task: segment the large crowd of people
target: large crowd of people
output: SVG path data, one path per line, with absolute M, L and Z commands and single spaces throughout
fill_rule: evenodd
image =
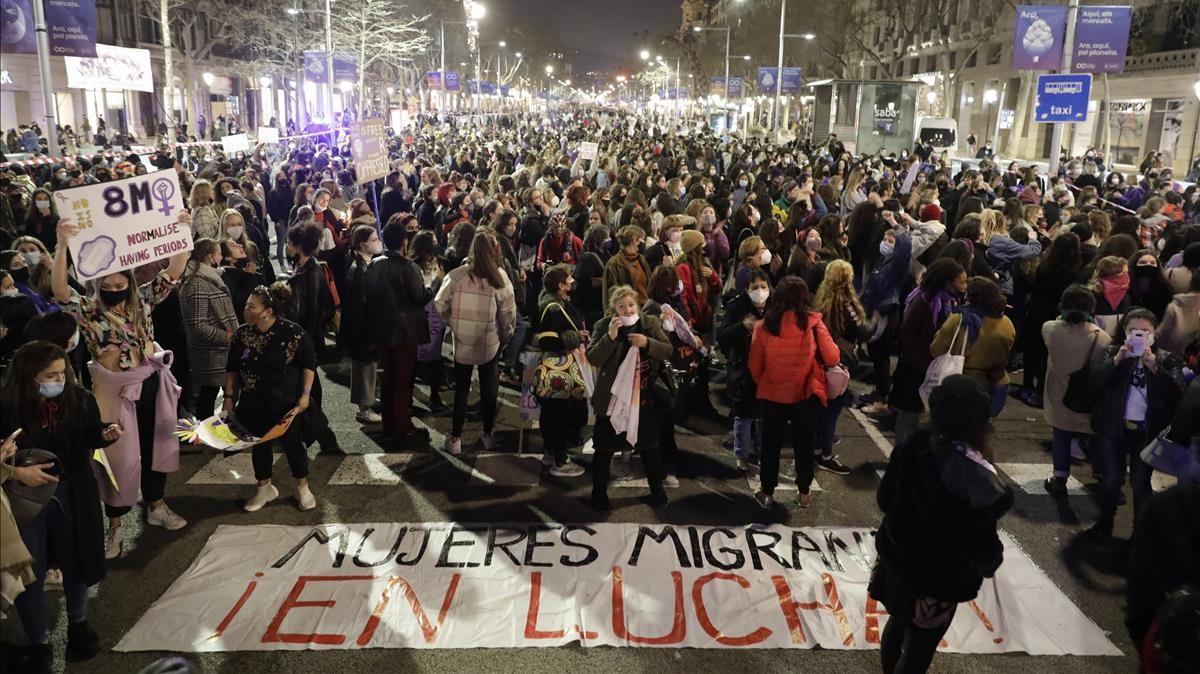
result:
M 883 636 L 884 671 L 918 671 L 927 665 L 959 602 L 970 599 L 1001 562 L 995 524 L 1013 500 L 995 468 L 987 429 L 1006 404 L 1040 408 L 1053 432 L 1046 492 L 1064 499 L 1071 470 L 1096 476 L 1101 513 L 1088 535 L 1111 537 L 1128 475 L 1135 512 L 1150 506 L 1150 469 L 1138 455 L 1164 429 L 1186 446 L 1197 424 L 1200 318 L 1200 193 L 1153 165 L 1136 174 L 1111 173 L 1093 154 L 1065 162 L 1061 174 L 1044 175 L 1036 164 L 952 161 L 920 145 L 905 154 L 852 154 L 836 138 L 778 143 L 582 107 L 543 114 L 417 118 L 414 127 L 389 137 L 391 172 L 374 185 L 360 184 L 347 139 L 297 138 L 228 155 L 205 145 L 167 146 L 147 157 L 95 155 L 0 168 L 0 360 L 5 368 L 0 417 L 6 452 L 45 449 L 38 462 L 5 466 L 3 479 L 54 491 L 50 506 L 17 524 L 27 564 L 12 564 L 7 539 L 2 567 L 29 641 L 30 672 L 50 667 L 44 594 L 48 573 L 67 593 L 69 657 L 93 657 L 100 646 L 87 620 L 87 587 L 103 579 L 104 560 L 122 556 L 127 515 L 141 502 L 147 524 L 177 531 L 188 521 L 169 506 L 168 475 L 180 466 L 174 419 L 228 414 L 259 436 L 290 414 L 287 433 L 252 449 L 256 487 L 243 506 L 253 512 L 281 495 L 272 481 L 272 451 L 285 452 L 299 510 L 313 509 L 308 446 L 331 455 L 342 451 L 324 410 L 351 405 L 358 422 L 384 434 L 387 451 L 428 451 L 431 437 L 416 414 L 451 416 L 444 453 L 493 450 L 499 386 L 529 384 L 539 407 L 544 470 L 564 478 L 590 473 L 592 509 L 607 512 L 611 461 L 640 454 L 655 509 L 667 504 L 667 487 L 688 476 L 689 449 L 675 430 L 690 414 L 728 420 L 728 446 L 739 470 L 759 474 L 758 505 L 774 509 L 784 445 L 794 450 L 798 506 L 813 504 L 813 472 L 851 473 L 835 452 L 838 416 L 851 405 L 895 428 L 896 448 L 879 491 L 881 561 L 870 588 L 893 615 Z M 80 229 L 56 209 L 52 193 L 150 170 L 178 171 L 195 240 L 191 252 L 82 283 L 74 278 L 67 245 Z M 350 400 L 322 391 L 322 364 L 350 360 Z M 937 538 L 952 554 L 931 560 L 925 538 L 948 529 L 963 535 Z M 961 373 L 931 381 L 946 356 L 961 356 Z M 580 158 L 582 140 L 599 144 L 595 159 Z M 91 458 L 104 446 L 114 478 Z M 850 378 L 869 384 L 870 393 L 855 395 Z

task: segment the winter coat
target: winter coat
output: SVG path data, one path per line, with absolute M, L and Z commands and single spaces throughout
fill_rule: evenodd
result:
M 333 317 L 336 309 L 324 269 L 316 258 L 310 257 L 305 264 L 296 268 L 288 283 L 292 290 L 296 309 L 295 317 L 288 317 L 305 329 L 313 340 L 314 347 L 320 356 L 324 342 L 324 332 L 326 323 Z
M 1092 367 L 1102 358 L 1112 338 L 1093 323 L 1072 324 L 1060 319 L 1045 323 L 1040 330 L 1048 353 L 1044 399 L 1044 416 L 1047 423 L 1053 428 L 1088 434 L 1092 432 L 1090 414 L 1075 412 L 1065 407 L 1063 400 L 1071 374 L 1084 367 Z M 1092 358 L 1088 362 L 1089 350 Z M 1091 344 L 1096 341 L 1094 350 Z
M 743 319 L 750 314 L 761 320 L 766 310 L 756 309 L 746 292 L 742 292 L 734 297 L 724 308 L 723 319 L 717 334 L 718 345 L 726 358 L 727 388 L 734 416 L 750 416 L 751 411 L 757 409 L 757 398 L 755 381 L 749 370 L 749 358 L 753 332 L 744 328 Z
M 702 279 L 699 274 L 700 270 L 694 270 L 687 262 L 680 262 L 676 267 L 678 278 L 683 285 L 683 302 L 690 317 L 691 324 L 697 333 L 704 335 L 710 334 L 713 325 L 714 315 L 714 303 L 719 299 L 722 289 L 722 283 L 720 278 L 715 272 L 707 278 Z M 703 282 L 707 287 L 707 295 L 700 295 L 700 286 Z
M 987 390 L 1007 386 L 1008 378 L 1006 368 L 1015 338 L 1015 328 L 1007 316 L 993 317 L 984 316 L 977 337 L 966 346 L 963 374 L 972 377 Z M 948 317 L 937 333 L 929 347 L 930 355 L 936 358 L 946 353 L 962 354 L 964 343 L 968 336 L 965 328 L 959 330 L 963 314 L 955 313 Z
M 365 280 L 367 268 L 370 263 L 357 253 L 353 253 L 346 273 L 345 288 L 341 295 L 341 317 L 338 336 L 338 342 L 353 361 L 372 361 L 378 359 L 378 351 L 369 341 L 369 324 L 373 319 L 371 309 L 367 302 Z
M 514 334 L 517 313 L 512 286 L 507 277 L 502 275 L 503 285 L 497 289 L 487 280 L 472 276 L 469 265 L 465 264 L 447 273 L 435 298 L 435 308 L 453 335 L 454 361 L 461 364 L 481 365 L 491 361 L 499 350 Z
M 538 322 L 533 342 L 536 347 L 544 352 L 564 355 L 578 347 L 581 341 L 579 330 L 585 330 L 583 316 L 570 300 L 564 300 L 543 290 L 539 298 L 538 307 Z
M 209 386 L 220 387 L 225 380 L 227 351 L 232 332 L 238 325 L 230 291 L 216 271 L 210 267 L 188 274 L 179 287 L 178 291 L 186 337 L 190 372 L 189 383 L 193 386 Z
M 389 250 L 377 257 L 368 265 L 364 281 L 367 303 L 370 308 L 372 319 L 369 324 L 367 340 L 374 345 L 384 347 L 417 346 L 429 343 L 430 337 L 426 306 L 432 298 L 432 293 L 425 286 L 420 270 L 413 261 L 405 257 L 398 251 Z
M 912 254 L 912 236 L 906 232 L 897 234 L 892 255 L 882 258 L 872 270 L 864 285 L 862 300 L 864 307 L 868 313 L 877 311 L 883 315 L 901 304 L 900 291 L 910 273 L 910 265 Z
M 757 326 L 752 337 L 749 358 L 749 370 L 756 383 L 758 399 L 784 404 L 796 403 L 816 396 L 823 406 L 827 404 L 824 369 L 821 365 L 832 366 L 840 361 L 840 352 L 817 312 L 809 312 L 803 329 L 797 325 L 795 312 L 787 311 L 781 318 L 779 335 L 770 334 L 764 323 Z
M 992 238 L 987 244 L 986 257 L 993 270 L 999 277 L 998 281 L 1005 296 L 1011 296 L 1013 292 L 1013 274 L 1017 263 L 1036 258 L 1041 252 L 1043 244 L 1036 238 L 1032 236 L 1027 244 L 1020 244 L 1007 235 L 1000 235 Z
M 1093 432 L 1098 435 L 1102 434 L 1117 437 L 1124 432 L 1125 409 L 1131 380 L 1138 358 L 1128 357 L 1116 365 L 1113 361 L 1120 347 L 1112 343 L 1105 351 L 1103 356 L 1093 368 L 1092 381 L 1099 389 L 1099 400 L 1091 415 Z M 1145 428 L 1147 438 L 1155 436 L 1171 423 L 1183 389 L 1180 370 L 1180 361 L 1175 355 L 1155 345 L 1151 347 L 1157 358 L 1157 369 L 1152 373 L 1147 368 Z
M 218 216 L 213 206 L 200 206 L 191 209 L 191 214 L 192 220 L 191 227 L 194 239 L 205 238 L 218 239 L 220 234 L 218 220 Z
M 6 437 L 18 427 L 24 429 L 15 442 L 18 448 L 40 448 L 54 453 L 59 459 L 71 492 L 78 569 L 87 585 L 94 585 L 105 579 L 104 528 L 100 493 L 92 465 L 93 450 L 112 445 L 100 435 L 109 423 L 102 420 L 96 400 L 91 393 L 84 390 L 76 418 L 68 428 L 58 419 L 49 430 L 43 426 L 41 418 L 35 421 L 5 418 L 0 420 L 0 435 Z
M 1164 317 L 1155 333 L 1155 342 L 1162 348 L 1175 353 L 1183 353 L 1187 345 L 1200 335 L 1200 293 L 1177 294 L 1167 307 Z
M 1013 504 L 1013 494 L 998 476 L 922 428 L 908 440 L 895 448 L 876 494 L 878 506 L 885 515 L 874 540 L 880 560 L 890 579 L 902 583 L 914 593 L 949 602 L 963 602 L 975 598 L 984 578 L 993 576 L 1003 561 L 1003 545 L 997 533 L 997 522 Z M 882 599 L 880 590 L 873 579 L 870 594 Z
M 659 319 L 643 314 L 631 330 L 622 330 L 616 341 L 609 338 L 609 325 L 614 316 L 607 316 L 595 325 L 586 355 L 589 362 L 596 371 L 596 380 L 594 393 L 591 399 L 592 408 L 597 417 L 607 416 L 612 386 L 619 370 L 626 357 L 631 346 L 626 338 L 627 334 L 644 334 L 648 341 L 640 356 L 649 363 L 643 374 L 651 380 L 646 383 L 647 393 L 662 369 L 662 364 L 672 356 L 673 349 Z M 648 441 L 653 439 L 643 438 Z

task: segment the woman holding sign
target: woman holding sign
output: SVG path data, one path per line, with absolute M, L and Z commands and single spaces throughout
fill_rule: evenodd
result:
M 55 299 L 63 310 L 75 318 L 92 357 L 88 367 L 92 377 L 94 392 L 103 417 L 120 422 L 125 432 L 107 451 L 119 490 L 106 479 L 101 480 L 101 494 L 109 520 L 105 556 L 110 559 L 120 556 L 123 545 L 121 519 L 138 500 L 138 486 L 147 508 L 147 523 L 171 530 L 182 529 L 188 522 L 170 509 L 164 500 L 167 473 L 179 469 L 179 444 L 174 435 L 180 390 L 169 368 L 173 356 L 155 345 L 151 311 L 169 295 L 190 257 L 187 251 L 171 256 L 169 266 L 148 283 L 138 286 L 130 269 L 95 278 L 90 296 L 73 291 L 68 282 L 68 243 L 80 230 L 74 222 L 65 218 L 58 224 L 58 243 L 52 273 L 52 287 Z M 190 226 L 191 217 L 184 211 L 179 221 Z

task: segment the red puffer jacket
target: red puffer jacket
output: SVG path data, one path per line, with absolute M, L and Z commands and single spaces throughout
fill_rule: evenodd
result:
M 776 336 L 767 331 L 762 323 L 753 332 L 749 358 L 749 370 L 757 385 L 758 399 L 781 403 L 794 403 L 816 396 L 823 405 L 827 404 L 824 370 L 817 362 L 814 346 L 819 345 L 821 362 L 827 365 L 839 363 L 840 351 L 817 312 L 810 312 L 804 329 L 797 325 L 795 312 L 789 311 L 781 319 L 780 335 Z M 814 325 L 817 340 L 814 345 Z

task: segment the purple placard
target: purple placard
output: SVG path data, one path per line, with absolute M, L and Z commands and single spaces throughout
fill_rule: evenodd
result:
M 445 71 L 445 88 L 449 91 L 460 91 L 460 73 L 456 71 Z
M 37 46 L 33 13 L 30 0 L 4 0 L 3 5 L 3 10 L 0 14 L 0 52 L 7 54 L 37 54 Z
M 45 0 L 45 7 L 50 53 L 55 56 L 97 57 L 96 38 L 97 16 L 95 0 Z
M 1077 72 L 1119 73 L 1123 72 L 1128 44 L 1132 9 L 1128 6 L 1080 6 L 1077 13 L 1072 71 Z
M 1061 67 L 1067 11 L 1066 6 L 1038 6 L 1020 5 L 1017 10 L 1012 61 L 1012 67 L 1016 69 L 1037 70 L 1056 70 Z

